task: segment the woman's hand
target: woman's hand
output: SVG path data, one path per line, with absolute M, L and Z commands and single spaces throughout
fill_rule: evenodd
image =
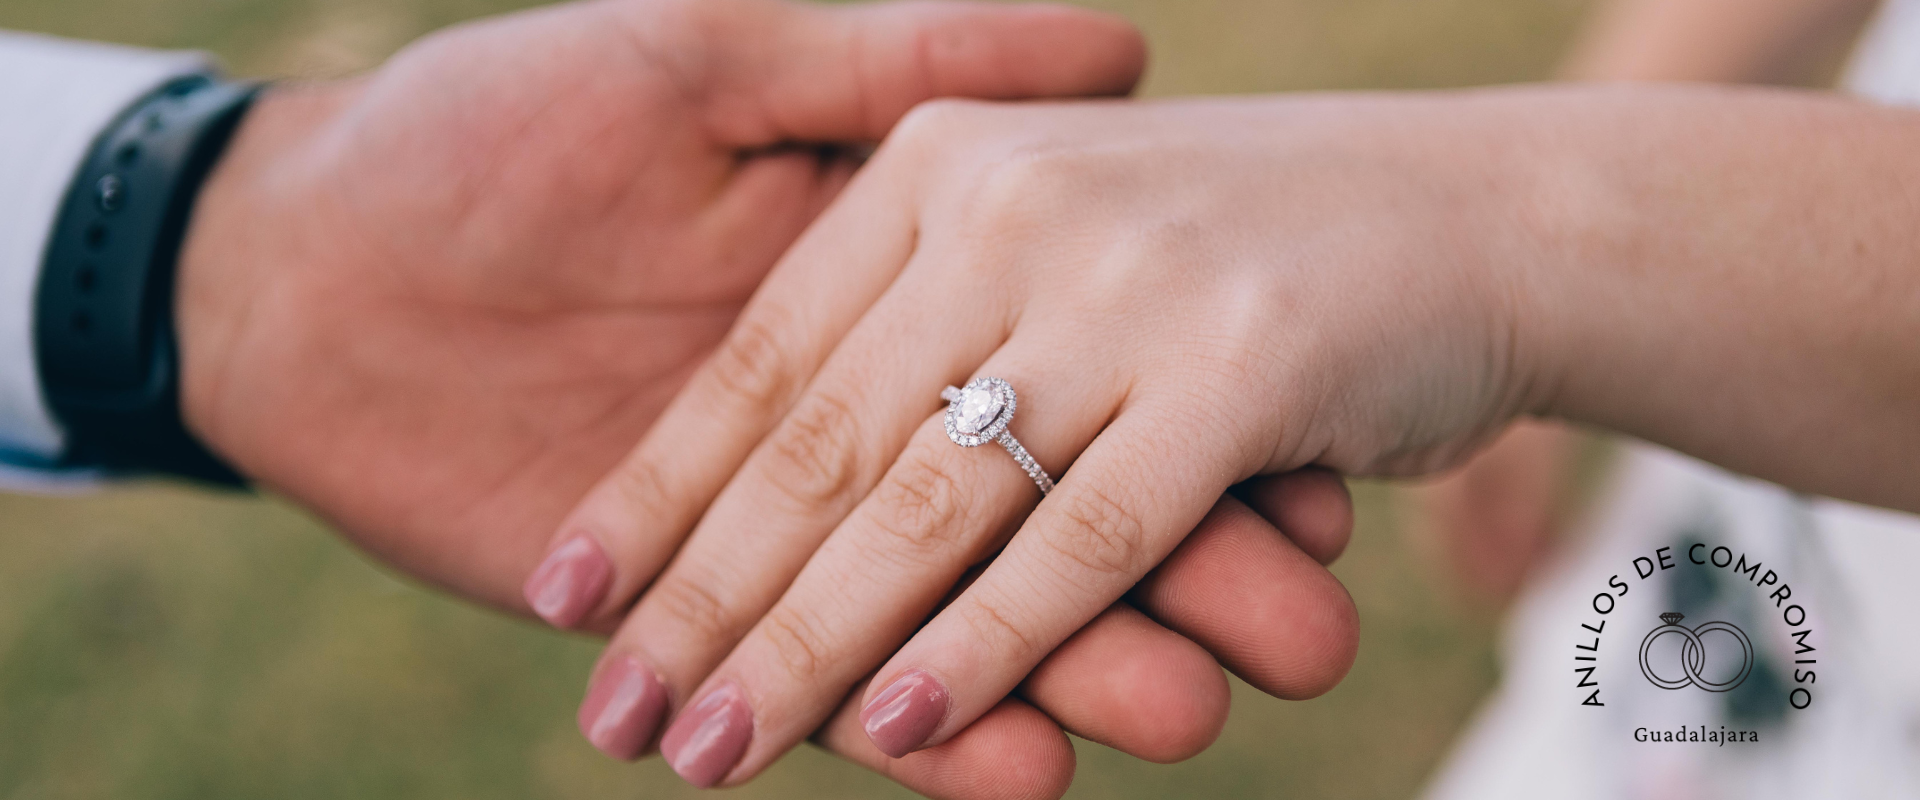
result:
M 620 609 L 659 569 L 604 660 L 654 676 L 679 714 L 660 745 L 676 769 L 700 786 L 747 779 L 831 715 L 848 689 L 879 669 L 860 706 L 868 734 L 894 757 L 944 741 L 1007 696 L 1046 655 L 1135 586 L 1238 481 L 1316 463 L 1357 472 L 1418 471 L 1447 463 L 1529 401 L 1510 300 L 1523 287 L 1450 236 L 1479 207 L 1460 192 L 1500 188 L 1500 154 L 1446 140 L 1450 103 L 1418 100 L 1311 99 L 1026 107 L 942 102 L 917 110 L 770 277 L 733 332 L 630 459 L 568 519 L 555 553 L 605 548 L 617 566 L 607 595 L 582 601 Z M 1299 592 L 1264 632 L 1291 645 L 1290 658 L 1248 678 L 1281 696 L 1306 697 L 1332 686 L 1352 659 L 1351 606 L 1326 600 L 1332 577 L 1303 557 L 1287 582 Z M 979 376 L 1007 378 L 1020 399 L 1011 430 L 1060 485 L 1045 501 L 1005 451 L 957 447 L 942 426 L 940 388 Z M 977 580 L 934 614 L 970 567 L 992 558 Z M 1231 644 L 1195 637 L 1235 668 Z M 1382 359 L 1379 342 L 1417 342 Z M 676 555 L 673 532 L 694 528 Z
M 860 704 L 867 685 L 858 684 L 811 740 L 922 793 L 941 798 L 1049 798 L 1063 794 L 1074 772 L 1074 751 L 1061 729 L 1143 759 L 1165 763 L 1187 759 L 1212 744 L 1227 720 L 1229 694 L 1224 676 L 1210 651 L 1255 685 L 1281 692 L 1298 683 L 1303 648 L 1344 668 L 1352 660 L 1358 625 L 1350 598 L 1319 567 L 1337 557 L 1352 529 L 1351 505 L 1340 478 L 1324 471 L 1306 470 L 1249 482 L 1221 500 L 1178 549 L 1123 602 L 1114 604 L 1048 654 L 1011 696 L 943 743 L 900 757 L 881 751 L 864 730 Z M 580 711 L 581 729 L 596 746 L 619 758 L 638 758 L 656 742 L 666 697 L 658 678 L 632 655 L 609 653 L 596 669 L 593 689 Z M 1302 614 L 1337 620 L 1331 628 L 1296 624 Z
M 1042 107 L 940 102 L 913 114 L 771 275 L 727 339 L 626 463 L 572 514 L 555 545 L 588 538 L 615 555 L 618 576 L 653 576 L 608 655 L 648 666 L 680 711 L 661 747 L 680 772 L 701 784 L 745 780 L 831 713 L 846 689 L 872 674 L 861 703 L 865 732 L 888 754 L 940 743 L 998 702 L 1052 649 L 1135 585 L 1236 481 L 1313 464 L 1366 475 L 1424 473 L 1454 462 L 1523 411 L 1616 428 L 1791 487 L 1906 508 L 1918 508 L 1920 355 L 1916 355 L 1920 192 L 1920 114 L 1800 93 L 1703 88 L 1596 88 Z M 1020 395 L 1011 431 L 1060 483 L 1045 501 L 1004 452 L 958 447 L 942 428 L 938 388 L 986 376 L 1006 378 Z M 1303 694 L 1323 689 L 1344 670 L 1340 618 L 1309 602 L 1284 619 L 1298 656 L 1259 685 Z M 619 606 L 643 584 L 617 576 L 602 603 Z M 986 559 L 992 562 L 949 603 L 949 587 Z M 661 545 L 687 526 L 695 532 L 676 554 Z

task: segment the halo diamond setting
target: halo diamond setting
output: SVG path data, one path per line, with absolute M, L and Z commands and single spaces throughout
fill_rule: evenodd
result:
M 1053 490 L 1054 482 L 1017 440 L 1007 431 L 1017 408 L 1017 394 L 1008 382 L 999 378 L 983 377 L 974 379 L 961 388 L 947 386 L 940 395 L 949 404 L 944 419 L 945 431 L 950 440 L 963 447 L 977 447 L 990 441 L 1003 446 L 1041 490 L 1043 496 Z

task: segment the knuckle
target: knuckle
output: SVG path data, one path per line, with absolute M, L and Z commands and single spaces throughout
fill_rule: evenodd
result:
M 741 625 L 731 608 L 718 593 L 711 588 L 718 582 L 694 576 L 680 574 L 665 577 L 648 591 L 646 598 L 660 612 L 687 630 L 693 639 L 701 641 L 732 641 L 738 636 Z
M 1083 189 L 1100 167 L 1101 156 L 1043 144 L 1027 146 L 1010 153 L 982 173 L 978 196 L 984 208 L 1029 213 L 1056 207 L 1063 200 L 1084 197 Z
M 937 559 L 956 544 L 951 530 L 966 514 L 966 502 L 951 459 L 924 453 L 901 459 L 874 494 L 871 522 L 892 546 L 880 550 L 901 555 Z
M 1109 276 L 1099 287 L 1104 295 L 1136 290 L 1142 285 L 1168 285 L 1187 276 L 1170 274 L 1167 264 L 1231 264 L 1236 257 L 1229 244 L 1222 242 L 1216 225 L 1210 225 L 1203 212 L 1173 210 L 1157 213 L 1137 223 L 1134 228 L 1115 237 L 1115 246 L 1104 252 L 1102 272 Z M 1209 324 L 1217 325 L 1218 321 L 1254 309 L 1267 312 L 1268 306 L 1259 306 L 1252 297 L 1245 296 L 1243 287 L 1237 285 L 1207 299 L 1221 304 L 1220 313 L 1208 315 Z M 1272 324 L 1270 315 L 1261 321 Z
M 896 156 L 930 156 L 940 153 L 982 104 L 977 101 L 957 98 L 936 98 L 923 101 L 908 110 L 894 127 L 888 138 L 886 149 Z
M 1082 207 L 1089 193 L 1099 191 L 1092 176 L 1100 157 L 1044 144 L 1030 144 L 1015 148 L 960 181 L 954 212 L 966 230 L 976 232 L 978 246 L 990 248 L 1016 248 L 1059 236 L 1063 229 L 1076 223 L 1075 217 L 1061 215 L 1060 209 Z
M 772 487 L 803 507 L 830 506 L 852 494 L 862 475 L 859 441 L 861 434 L 855 412 L 849 403 L 831 394 L 815 393 L 806 398 L 793 410 L 767 443 L 767 456 L 761 468 L 763 476 Z
M 789 313 L 769 304 L 742 316 L 711 358 L 708 373 L 723 395 L 754 409 L 769 411 L 779 408 L 795 390 L 799 381 L 784 332 L 791 329 Z
M 822 633 L 830 628 L 806 612 L 790 605 L 783 604 L 771 610 L 763 621 L 761 632 L 774 657 L 788 675 L 803 683 L 812 683 L 825 677 L 834 662 L 829 653 L 833 649 Z
M 613 475 L 612 488 L 619 502 L 627 511 L 639 516 L 644 513 L 661 512 L 677 507 L 669 500 L 674 493 L 669 471 L 663 468 L 662 464 L 643 450 L 625 462 Z
M 1010 644 L 1024 652 L 1035 650 L 1035 643 L 1019 623 L 1020 616 L 1012 608 L 1004 607 L 995 599 L 982 598 L 962 606 L 962 618 L 968 626 L 976 641 L 986 643 L 990 649 L 998 645 L 1002 651 Z
M 1095 575 L 1119 575 L 1139 572 L 1145 556 L 1144 527 L 1137 513 L 1106 490 L 1083 486 L 1078 491 L 1061 495 L 1044 541 L 1069 563 Z
M 1185 422 L 1207 425 L 1206 431 L 1236 416 L 1229 412 L 1244 404 L 1234 402 L 1229 405 L 1221 404 L 1249 385 L 1265 384 L 1262 374 L 1271 370 L 1261 359 L 1264 349 L 1249 344 L 1240 337 L 1206 331 L 1190 331 L 1180 354 L 1180 367 L 1193 377 L 1182 386 L 1169 388 L 1166 395 L 1177 400 L 1166 413 L 1183 416 Z

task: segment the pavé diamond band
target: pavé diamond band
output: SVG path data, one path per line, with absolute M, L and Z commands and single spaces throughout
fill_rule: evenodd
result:
M 963 389 L 949 386 L 942 390 L 941 397 L 949 403 L 944 422 L 946 433 L 951 440 L 964 447 L 975 447 L 990 441 L 996 442 L 1006 449 L 1045 495 L 1054 488 L 1054 482 L 1007 429 L 1017 407 L 1017 397 L 1013 388 L 1004 379 L 985 377 L 973 379 Z

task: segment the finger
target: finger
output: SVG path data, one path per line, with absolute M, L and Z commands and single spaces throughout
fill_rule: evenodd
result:
M 924 309 L 947 300 L 926 295 L 878 306 L 877 297 L 899 270 L 911 241 L 881 247 L 886 231 L 911 230 L 911 222 L 892 219 L 904 205 L 895 193 L 855 188 L 803 239 L 749 307 L 718 354 L 694 377 L 627 461 L 591 492 L 563 525 L 554 557 L 528 582 L 528 598 L 543 617 L 562 626 L 626 616 L 605 658 L 636 658 L 663 693 L 684 701 L 788 585 L 819 542 L 869 490 L 916 425 L 940 401 L 931 393 L 965 363 L 979 363 L 1004 334 L 1006 320 L 974 320 L 985 337 L 963 329 L 968 316 L 958 312 L 931 317 L 953 330 L 930 330 Z M 849 351 L 874 352 L 879 369 L 848 367 L 839 380 L 816 380 L 808 402 L 786 413 L 825 355 L 869 305 Z M 639 716 L 621 719 L 619 736 L 588 737 L 618 757 L 633 740 L 649 739 L 660 718 Z M 641 604 L 625 615 L 626 603 L 661 570 L 683 539 L 686 547 Z M 939 350 L 951 363 L 900 348 L 929 336 L 950 346 Z M 572 581 L 563 565 L 592 562 L 598 582 Z M 818 724 L 792 732 L 788 745 Z M 731 477 L 728 493 L 707 507 Z
M 1223 672 L 1211 656 L 1197 644 L 1151 620 L 1127 604 L 1119 602 L 1070 637 L 1040 663 L 1020 686 L 1020 694 L 1072 733 L 1146 760 L 1167 764 L 1192 757 L 1211 745 L 1226 723 L 1231 694 Z
M 622 623 L 608 651 L 642 659 L 675 697 L 687 698 L 781 598 L 822 544 L 869 492 L 940 399 L 933 389 L 987 357 L 1000 344 L 1007 321 L 949 307 L 949 313 L 929 316 L 922 310 L 947 302 L 933 285 L 903 280 L 862 320 L 789 413 L 746 460 L 699 521 L 691 535 Z M 815 726 L 845 693 L 842 688 L 807 692 L 813 718 L 794 720 L 788 745 Z M 1029 505 L 1038 495 L 1011 462 L 1000 464 L 1008 516 L 1022 499 Z M 923 619 L 955 576 L 920 586 L 923 607 L 900 606 L 902 632 Z M 884 653 L 874 653 L 864 666 L 845 661 L 836 679 L 849 682 L 863 675 Z M 985 540 L 996 518 L 980 517 L 974 539 Z M 938 448 L 956 449 L 942 434 Z M 918 345 L 930 341 L 947 345 L 929 349 Z
M 904 759 L 890 759 L 873 747 L 858 725 L 857 693 L 845 698 L 841 712 L 813 737 L 816 743 L 851 761 L 881 773 L 915 791 L 932 797 L 971 798 L 1058 798 L 1070 783 L 1074 768 L 1074 752 L 1055 722 L 1026 703 L 1010 698 L 981 718 L 972 728 L 942 745 Z M 600 725 L 600 711 L 612 709 L 605 719 L 615 719 L 633 713 L 622 708 L 664 705 L 664 697 L 632 663 L 613 660 L 603 662 L 595 677 L 612 679 L 595 682 L 607 696 L 588 699 L 581 721 L 582 729 L 605 749 L 617 750 L 626 758 L 636 758 L 648 749 L 649 741 L 631 738 L 632 730 Z
M 1169 764 L 1194 756 L 1210 745 L 1224 728 L 1231 697 L 1223 673 L 1213 656 L 1189 639 L 1154 622 L 1126 603 L 1118 603 L 1072 636 L 1043 661 L 1020 687 L 1019 695 L 1044 712 L 1070 733 L 1146 760 Z M 1196 537 L 1279 535 L 1255 516 L 1252 526 L 1223 515 L 1210 515 L 1191 536 Z M 1174 585 L 1213 580 L 1224 565 L 1207 563 L 1168 576 Z M 1223 621 L 1232 626 L 1239 609 L 1224 603 L 1199 615 L 1208 622 Z M 862 732 L 856 741 L 882 763 L 901 763 L 880 753 Z M 977 577 L 983 567 L 970 567 L 948 597 L 956 596 Z M 1272 558 L 1265 550 L 1249 551 L 1251 558 Z M 907 755 L 906 762 L 938 748 Z M 978 731 L 986 717 L 962 734 Z M 864 684 L 852 690 L 857 698 L 864 691 Z M 1248 638 L 1259 638 L 1261 631 L 1251 630 Z
M 1199 644 L 1228 669 L 1260 690 L 1285 699 L 1303 699 L 1324 693 L 1340 681 L 1354 662 L 1358 643 L 1358 616 L 1350 595 L 1331 573 L 1249 507 L 1230 497 L 1221 499 L 1190 537 L 1127 595 L 1131 601 L 1155 620 Z
M 1574 432 L 1558 423 L 1524 420 L 1513 423 L 1485 449 L 1460 468 L 1416 489 L 1423 524 L 1410 527 L 1415 537 L 1428 539 L 1451 571 L 1454 585 L 1471 601 L 1499 609 L 1519 591 L 1533 566 L 1546 554 L 1567 494 Z
M 1261 690 L 1286 698 L 1313 696 L 1336 684 L 1351 665 L 1357 648 L 1357 617 L 1344 587 L 1290 544 L 1302 538 L 1339 548 L 1350 530 L 1352 516 L 1343 482 L 1322 469 L 1249 480 L 1234 488 L 1265 503 L 1267 514 L 1307 533 L 1283 532 L 1233 498 L 1223 498 L 1182 544 L 1127 597 L 1154 621 L 1149 621 L 1123 603 L 1111 608 L 1048 655 L 1020 687 L 1020 694 L 1075 734 L 1147 760 L 1170 762 L 1190 757 L 1207 747 L 1225 723 L 1228 698 L 1215 658 Z M 1323 624 L 1299 624 L 1303 615 Z
M 1280 530 L 1232 498 L 1223 498 L 1185 541 L 1128 596 L 1130 605 L 1117 604 L 1050 653 L 1021 686 L 1020 694 L 1073 733 L 1144 759 L 1166 762 L 1187 758 L 1205 748 L 1224 726 L 1229 698 L 1215 657 L 1258 688 L 1285 698 L 1311 696 L 1338 682 L 1352 664 L 1357 644 L 1357 618 L 1344 587 L 1289 544 L 1302 538 L 1322 543 L 1324 552 L 1337 552 L 1350 530 L 1352 515 L 1344 484 L 1329 472 L 1315 469 L 1250 480 L 1234 488 L 1265 502 L 1269 516 L 1308 533 Z M 1297 615 L 1332 618 L 1330 625 L 1297 625 Z M 1156 625 L 1131 609 L 1136 606 L 1160 624 Z
M 726 243 L 720 250 L 684 255 L 647 250 L 647 256 L 678 269 L 686 258 L 699 258 L 708 262 L 701 270 L 680 269 L 671 277 L 676 291 L 690 297 L 712 298 L 717 306 L 732 301 L 737 307 L 716 309 L 735 312 L 781 258 L 850 181 L 860 163 L 859 155 L 835 148 L 781 148 L 738 159 L 721 192 L 713 196 L 703 212 L 685 224 L 704 233 L 698 241 Z M 651 282 L 664 279 L 650 270 L 628 270 Z
M 901 759 L 891 758 L 874 747 L 862 730 L 857 702 L 864 684 L 849 696 L 831 720 L 812 737 L 815 742 L 851 761 L 885 775 L 916 792 L 935 798 L 983 798 L 1056 798 L 1064 794 L 1072 779 L 1076 759 L 1071 745 L 1053 720 L 1023 701 L 1010 697 L 982 716 L 977 723 L 945 743 Z
M 1309 467 L 1279 475 L 1255 477 L 1234 487 L 1230 493 L 1267 520 L 1298 547 L 1323 565 L 1331 565 L 1342 553 L 1350 540 L 1354 524 L 1352 497 L 1342 477 L 1337 473 L 1323 468 Z
M 1232 437 L 1196 412 L 1163 402 L 1159 407 L 1136 405 L 1101 433 L 980 578 L 919 632 L 881 669 L 862 713 L 869 714 L 868 732 L 884 752 L 903 754 L 943 740 L 967 725 L 1020 682 L 1043 657 L 1119 597 L 1165 557 L 1195 527 L 1236 476 L 1242 459 L 1221 456 L 1235 453 Z
M 878 141 L 913 105 L 938 97 L 1005 99 L 1126 94 L 1137 82 L 1145 66 L 1145 43 L 1136 29 L 1116 16 L 1063 6 L 946 2 L 871 3 L 842 6 L 750 0 L 691 3 L 705 48 L 676 48 L 696 59 L 684 67 L 693 84 L 710 88 L 705 110 L 708 125 L 721 141 L 748 148 L 788 141 Z M 646 14 L 646 6 L 634 5 L 634 13 Z
M 1209 745 L 1225 724 L 1229 695 L 1215 661 L 1193 643 L 1158 626 L 1125 605 L 1116 605 L 1067 641 L 1033 672 L 1020 691 L 1045 712 L 1044 716 L 1017 700 L 1006 700 L 959 735 L 940 745 L 895 760 L 876 749 L 861 728 L 856 701 L 866 687 L 856 686 L 837 714 L 812 740 L 851 761 L 882 773 L 912 790 L 933 797 L 1057 797 L 1068 787 L 1072 774 L 1074 755 L 1052 720 L 1083 737 L 1144 759 L 1166 763 L 1190 757 Z M 1273 533 L 1217 522 L 1214 515 L 1193 534 L 1197 538 Z M 1181 568 L 1169 579 L 1175 583 L 1210 580 L 1205 568 Z M 658 695 L 629 690 L 628 704 L 659 702 Z M 637 757 L 645 742 L 621 746 Z M 590 714 L 582 727 L 595 736 Z M 1229 607 L 1214 612 L 1232 614 Z
M 1210 655 L 1193 642 L 1158 625 L 1127 604 L 1114 605 L 1049 655 L 1021 686 L 1019 695 L 1069 732 L 1139 758 L 1162 763 L 1184 760 L 1207 748 L 1224 727 L 1231 697 L 1223 673 Z M 937 796 L 1049 796 L 1063 790 L 1072 769 L 1068 752 L 1064 774 L 1036 767 L 1060 762 L 1049 747 L 1060 741 L 1050 725 L 1014 726 L 1001 721 L 1015 700 L 1005 701 L 949 742 L 895 759 L 880 752 L 861 729 L 854 700 L 864 695 L 865 684 L 856 685 L 833 719 L 813 739 L 851 760 L 890 776 L 916 791 Z M 1211 515 L 1193 535 L 1274 535 L 1270 527 L 1261 532 L 1247 525 L 1222 525 Z M 1204 570 L 1188 569 L 1173 577 L 1176 582 L 1210 579 Z M 1043 777 L 1054 773 L 1063 779 L 1058 789 L 1049 791 Z M 950 749 L 962 742 L 972 749 L 964 755 Z M 939 769 L 928 768 L 928 756 L 940 759 Z M 1232 614 L 1231 608 L 1219 608 L 1217 614 Z M 958 778 L 959 787 L 943 782 Z
M 528 579 L 524 591 L 531 610 L 557 627 L 612 628 L 623 616 L 635 596 L 657 574 L 740 464 L 785 414 L 820 363 L 893 280 L 911 250 L 914 225 L 904 191 L 865 174 L 801 238 L 762 285 L 715 352 L 689 380 L 626 459 L 594 487 L 559 527 L 546 560 Z
M 547 557 L 525 583 L 525 598 L 533 611 L 558 627 L 611 628 L 752 449 L 786 412 L 826 355 L 893 279 L 911 251 L 914 231 L 909 188 L 876 176 L 888 173 L 868 169 L 798 242 L 769 277 L 709 361 L 693 377 L 627 459 L 589 493 L 552 539 Z M 838 10 L 772 4 L 756 0 L 696 5 L 694 13 L 755 19 L 757 13 L 784 20 L 776 29 L 826 26 L 821 14 L 842 15 L 840 34 L 857 38 L 856 51 L 888 35 L 921 35 L 923 45 L 1002 33 L 1023 41 L 1034 32 L 1064 31 L 1063 53 L 1077 53 L 1078 42 L 1114 37 L 1111 19 L 1064 9 L 1014 11 L 1006 6 L 928 4 L 891 12 L 877 6 Z M 1086 76 L 1106 73 L 1083 66 L 1066 69 L 1060 83 L 1011 84 L 988 94 L 1005 97 L 1016 90 L 1096 91 L 1105 83 Z M 857 94 L 816 105 L 821 108 L 893 108 L 879 117 L 896 116 L 919 97 L 911 95 L 890 105 Z M 986 90 L 997 85 L 960 67 L 939 67 L 940 59 L 926 53 L 928 73 L 955 74 L 953 87 Z M 765 42 L 772 33 L 718 37 L 717 43 Z M 888 68 L 864 77 L 869 84 L 887 84 L 898 70 Z M 1003 59 L 1024 75 L 1029 55 Z M 809 132 L 801 126 L 778 132 L 784 139 Z M 824 71 L 810 74 L 823 85 L 831 82 Z M 740 21 L 711 23 L 720 32 Z M 824 136 L 835 131 L 822 127 L 811 131 Z M 851 81 L 854 72 L 832 76 Z
M 747 619 L 753 626 L 692 694 L 691 709 L 674 720 L 661 745 L 675 769 L 696 786 L 738 782 L 751 777 L 821 723 L 855 682 L 866 675 L 924 621 L 968 567 L 989 555 L 1040 494 L 1016 462 L 995 444 L 971 449 L 950 442 L 941 415 L 925 421 L 879 482 L 818 547 L 784 593 L 760 617 Z M 1096 434 L 1113 401 L 1112 381 L 1053 350 L 1010 346 L 1009 351 L 1035 354 L 1031 360 L 993 359 L 985 366 L 1017 382 L 1030 375 L 1048 375 L 1045 384 L 1017 401 L 1020 415 L 1050 420 L 1027 437 L 1036 453 L 1074 452 Z M 723 696 L 735 715 L 751 722 L 751 735 L 719 744 L 682 747 L 680 743 L 719 709 L 702 708 L 713 696 Z M 643 639 L 627 640 L 625 628 L 614 646 L 634 647 L 664 659 L 677 658 Z M 664 621 L 648 613 L 653 591 L 635 610 L 633 627 L 661 625 Z M 817 382 L 829 386 L 842 379 L 839 372 L 823 372 Z M 887 362 L 887 357 L 860 357 L 852 363 Z M 670 685 L 684 675 L 667 675 Z

